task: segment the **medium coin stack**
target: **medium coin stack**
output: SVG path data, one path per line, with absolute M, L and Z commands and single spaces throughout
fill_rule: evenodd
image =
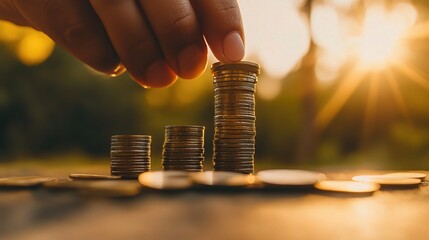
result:
M 259 72 L 259 65 L 255 63 L 242 61 L 230 64 L 224 64 L 219 62 L 212 65 L 212 71 L 214 86 L 214 99 L 215 107 L 214 128 L 213 155 L 214 171 L 230 171 L 249 174 L 254 172 L 255 136 L 256 136 L 255 115 L 255 93 Z
M 111 138 L 111 149 L 110 153 L 111 157 L 111 174 L 116 176 L 120 176 L 123 178 L 137 178 L 139 174 L 143 172 L 150 171 L 151 163 L 151 136 L 147 135 L 113 135 Z
M 202 171 L 203 167 L 202 163 L 204 159 L 204 132 L 205 126 L 184 125 L 186 126 L 165 126 L 165 137 L 162 155 L 162 166 L 164 170 L 181 170 L 185 171 L 198 172 Z

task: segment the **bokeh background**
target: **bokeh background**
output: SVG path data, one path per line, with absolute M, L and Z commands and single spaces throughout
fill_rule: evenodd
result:
M 429 70 L 429 2 L 425 0 L 313 0 L 272 0 L 268 1 L 240 0 L 246 34 L 246 59 L 260 63 L 262 70 L 257 88 L 257 148 L 256 164 L 258 169 L 280 167 L 332 167 L 429 169 Z M 109 143 L 111 134 L 149 134 L 153 136 L 153 162 L 159 165 L 165 125 L 182 124 L 206 125 L 206 161 L 210 163 L 211 141 L 213 130 L 213 88 L 209 67 L 202 76 L 194 80 L 180 80 L 171 87 L 163 89 L 142 89 L 126 75 L 112 79 L 95 72 L 76 60 L 41 33 L 5 22 L 0 22 L 0 159 L 2 163 L 27 162 L 107 162 L 109 157 Z M 209 65 L 216 60 L 211 55 Z

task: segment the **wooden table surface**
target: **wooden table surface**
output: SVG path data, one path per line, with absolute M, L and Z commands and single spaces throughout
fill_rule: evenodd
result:
M 0 239 L 163 239 L 378 239 L 394 240 L 399 239 L 429 239 L 429 186 L 423 185 L 416 189 L 380 191 L 368 197 L 357 197 L 349 195 L 323 194 L 313 191 L 308 192 L 276 191 L 204 191 L 196 190 L 177 192 L 162 192 L 143 190 L 139 196 L 121 199 L 83 196 L 73 191 L 52 192 L 43 188 L 24 190 L 0 190 Z M 362 172 L 348 172 L 344 173 L 332 172 L 327 175 L 334 179 L 345 179 Z

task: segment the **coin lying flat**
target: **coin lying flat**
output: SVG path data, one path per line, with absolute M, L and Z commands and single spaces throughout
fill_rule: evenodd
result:
M 426 178 L 427 174 L 422 173 L 410 172 L 398 172 L 394 173 L 391 173 L 383 175 L 385 176 L 395 178 L 402 178 L 419 179 L 424 180 Z
M 0 187 L 31 187 L 38 186 L 46 182 L 53 181 L 56 179 L 54 178 L 47 177 L 33 176 L 26 176 L 22 177 L 16 177 L 0 178 Z
M 83 188 L 81 192 L 86 195 L 96 196 L 109 197 L 130 197 L 135 196 L 139 194 L 141 190 L 141 186 L 138 182 L 134 181 L 112 180 L 107 180 L 105 181 L 92 181 L 84 190 Z
M 332 192 L 349 193 L 355 193 L 359 194 L 372 193 L 380 189 L 380 185 L 376 183 L 361 182 L 351 181 L 343 181 L 329 180 L 325 180 L 319 182 L 315 184 L 315 188 L 319 189 L 319 190 Z
M 64 190 L 81 189 L 86 188 L 91 183 L 88 181 L 75 181 L 71 179 L 56 179 L 56 180 L 43 183 L 44 188 L 50 189 L 53 190 Z
M 420 185 L 422 181 L 421 179 L 409 178 L 397 178 L 387 175 L 358 175 L 360 176 L 355 176 L 351 179 L 358 182 L 375 183 L 388 187 L 416 187 Z
M 146 172 L 139 175 L 139 182 L 145 187 L 162 190 L 172 190 L 187 189 L 192 187 L 192 180 L 188 171 L 155 171 L 153 172 Z
M 276 169 L 274 170 L 266 170 L 258 172 L 256 176 L 257 176 L 258 180 L 265 184 L 271 185 L 284 186 L 311 186 L 322 180 L 323 180 L 327 177 L 323 173 L 311 171 L 303 170 Z
M 69 177 L 73 179 L 90 180 L 106 180 L 121 179 L 121 177 L 119 176 L 106 175 L 92 174 L 81 174 L 71 173 L 73 174 L 69 174 Z
M 249 174 L 244 174 L 232 172 L 218 171 L 205 171 L 207 172 L 196 173 L 191 175 L 192 178 L 195 184 L 210 186 L 231 187 L 244 187 L 253 184 L 256 180 L 254 176 Z

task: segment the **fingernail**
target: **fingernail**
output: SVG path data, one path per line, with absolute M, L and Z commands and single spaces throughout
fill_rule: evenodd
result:
M 202 72 L 205 68 L 207 60 L 207 54 L 204 54 L 201 50 L 197 45 L 189 45 L 181 51 L 180 52 L 178 56 L 178 65 L 180 76 L 183 78 L 194 78 L 201 74 Z
M 125 66 L 123 64 L 119 64 L 113 71 L 110 75 L 112 77 L 116 77 L 122 75 L 126 70 Z
M 238 32 L 234 31 L 235 32 L 231 32 L 224 38 L 223 45 L 223 53 L 226 58 L 231 61 L 240 61 L 244 56 L 245 51 L 244 46 L 243 40 Z
M 146 71 L 143 81 L 139 81 L 141 85 L 146 88 L 151 87 L 157 88 L 164 87 L 168 86 L 175 82 L 177 78 L 176 74 L 172 71 L 170 67 L 162 60 L 157 60 L 150 65 Z

